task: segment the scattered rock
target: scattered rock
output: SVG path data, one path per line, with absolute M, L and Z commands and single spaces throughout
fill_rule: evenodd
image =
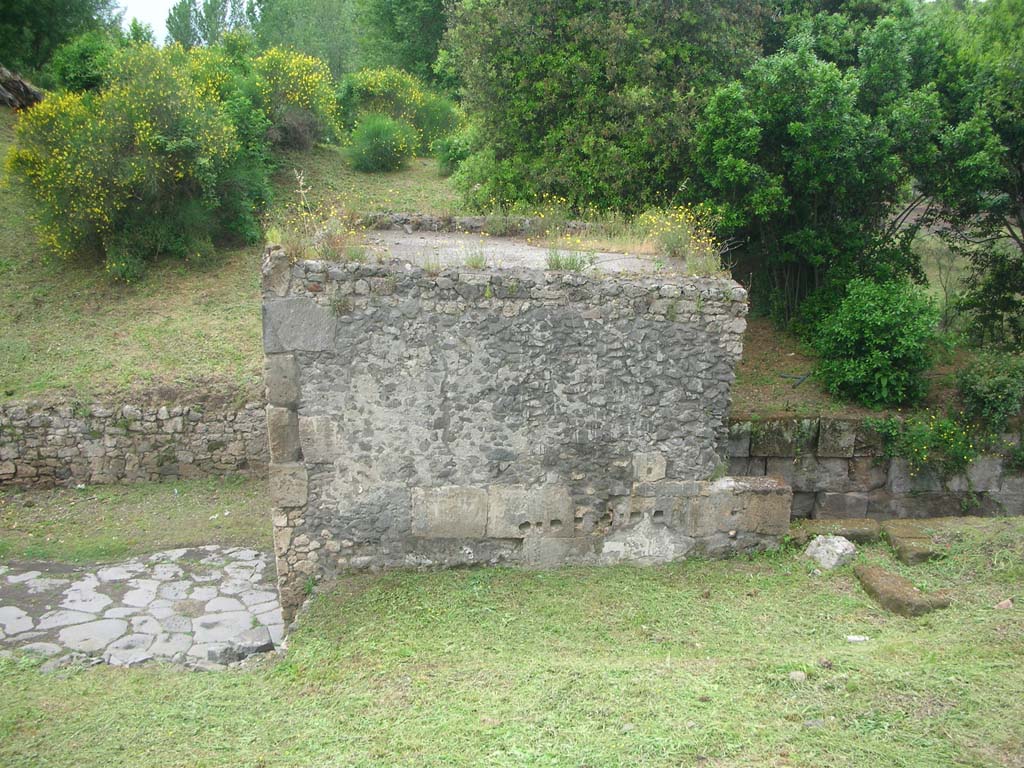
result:
M 846 538 L 839 536 L 817 536 L 809 544 L 804 554 L 815 561 L 824 569 L 830 570 L 850 562 L 856 554 L 856 547 Z
M 861 643 L 868 642 L 870 638 L 864 635 L 847 635 L 845 640 L 849 643 Z
M 993 607 L 998 610 L 1004 610 L 1011 609 L 1015 606 L 1012 598 L 1008 598 L 1001 601 Z
M 807 678 L 807 674 L 804 672 L 799 670 L 795 670 L 790 672 L 788 676 L 790 682 L 797 683 L 802 683 L 806 682 Z
M 908 617 L 920 616 L 937 609 L 948 607 L 951 599 L 942 593 L 925 594 L 906 579 L 876 566 L 857 565 L 854 572 L 865 591 L 884 608 L 900 615 Z
M 834 665 L 832 661 L 826 658 L 823 658 L 818 661 L 819 666 L 825 669 L 832 669 Z
M 814 719 L 810 719 L 803 722 L 803 726 L 810 729 L 813 728 L 819 728 L 824 727 L 825 723 L 824 719 L 816 718 Z

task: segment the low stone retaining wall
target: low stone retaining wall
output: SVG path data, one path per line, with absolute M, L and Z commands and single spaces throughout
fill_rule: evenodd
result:
M 265 475 L 268 458 L 264 404 L 251 402 L 240 409 L 231 403 L 218 406 L 103 404 L 83 406 L 19 403 L 0 406 L 0 485 L 40 486 L 81 483 L 96 484 L 242 474 Z
M 923 472 L 913 476 L 905 460 L 883 458 L 881 437 L 861 421 L 821 417 L 810 419 L 786 419 L 731 422 L 728 449 L 730 474 L 752 476 L 773 476 L 782 478 L 793 488 L 793 518 L 825 519 L 867 517 L 879 519 L 954 516 L 967 514 L 1024 515 L 1024 475 L 1010 470 L 1000 456 L 984 456 L 973 462 L 967 474 L 945 479 Z

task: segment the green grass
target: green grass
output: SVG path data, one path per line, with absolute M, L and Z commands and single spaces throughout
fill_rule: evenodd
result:
M 957 596 L 951 608 L 914 621 L 884 613 L 861 592 L 849 567 L 817 577 L 795 552 L 714 562 L 695 560 L 658 568 L 569 569 L 547 572 L 488 569 L 353 577 L 313 601 L 281 662 L 217 674 L 196 674 L 158 666 L 128 671 L 100 667 L 58 675 L 39 673 L 31 661 L 0 661 L 0 763 L 6 766 L 446 766 L 921 766 L 1015 766 L 1023 753 L 1024 611 L 992 611 L 995 601 L 1021 591 L 1024 521 L 995 521 L 991 529 L 961 537 L 955 559 L 901 570 L 929 588 L 953 587 Z M 861 557 L 893 564 L 885 547 L 876 544 Z M 806 683 L 792 683 L 787 676 L 796 669 L 807 673 Z M 848 644 L 848 634 L 869 635 L 867 644 Z
M 283 157 L 276 181 L 279 192 L 278 206 L 285 205 L 294 194 L 297 186 L 294 174 L 296 170 L 302 172 L 309 199 L 312 204 L 327 209 L 334 207 L 340 212 L 412 212 L 441 215 L 453 214 L 459 210 L 459 199 L 448 179 L 439 177 L 437 163 L 434 159 L 418 158 L 411 160 L 405 169 L 384 173 L 362 173 L 353 170 L 341 149 L 329 146 L 319 146 L 307 152 L 290 152 Z
M 81 562 L 107 561 L 169 548 L 214 543 L 270 549 L 272 545 L 265 482 L 235 478 L 226 480 L 194 480 L 152 484 L 106 486 L 38 491 L 0 490 L 0 559 Z

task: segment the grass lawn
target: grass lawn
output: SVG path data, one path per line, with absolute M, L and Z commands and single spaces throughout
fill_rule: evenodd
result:
M 183 546 L 217 543 L 227 546 L 246 546 L 269 550 L 272 546 L 265 482 L 236 478 L 224 480 L 194 480 L 163 483 L 29 491 L 0 488 L 0 561 L 39 560 L 74 562 L 108 561 Z
M 45 675 L 31 659 L 0 659 L 0 765 L 14 767 L 160 766 L 410 766 L 608 767 L 615 766 L 1018 766 L 1024 761 L 1024 613 L 1019 606 L 1024 575 L 1024 520 L 989 520 L 954 537 L 949 559 L 908 569 L 896 565 L 884 545 L 863 547 L 860 559 L 892 566 L 926 589 L 953 588 L 953 607 L 913 621 L 883 612 L 862 593 L 849 566 L 818 576 L 794 550 L 726 561 L 693 560 L 658 568 L 567 569 L 547 572 L 489 569 L 351 577 L 314 600 L 282 659 L 222 673 L 192 673 L 161 665 L 130 670 L 102 667 Z M 993 610 L 993 604 L 1012 594 L 1019 600 L 1014 610 Z M 805 682 L 790 681 L 791 671 L 806 672 Z M 870 636 L 866 643 L 846 642 L 853 634 Z

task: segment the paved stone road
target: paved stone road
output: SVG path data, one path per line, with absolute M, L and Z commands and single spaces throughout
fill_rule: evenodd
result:
M 51 657 L 50 668 L 84 658 L 98 659 L 113 665 L 131 666 L 156 658 L 208 668 L 236 661 L 254 653 L 271 650 L 283 640 L 284 626 L 268 555 L 252 549 L 211 546 L 172 550 L 103 566 L 79 567 L 55 564 L 0 564 L 0 648 L 19 649 Z

